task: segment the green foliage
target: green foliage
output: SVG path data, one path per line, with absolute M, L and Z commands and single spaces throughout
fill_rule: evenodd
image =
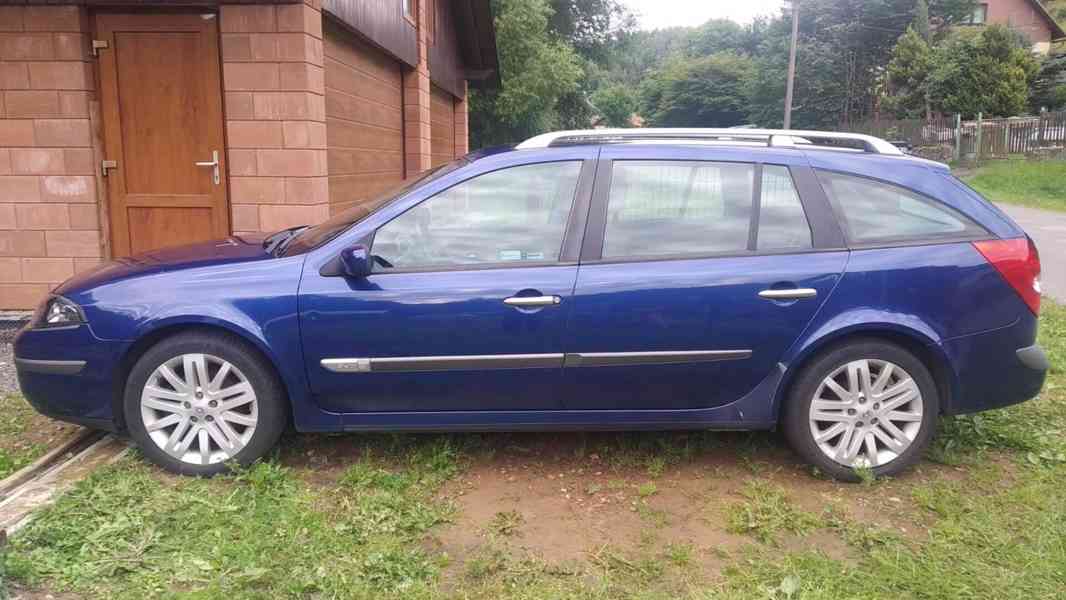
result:
M 493 4 L 502 82 L 501 90 L 485 93 L 474 91 L 470 99 L 470 135 L 472 148 L 519 141 L 534 134 L 553 129 L 559 120 L 558 105 L 561 98 L 576 91 L 582 70 L 578 56 L 568 44 L 549 32 L 549 21 L 553 13 L 546 0 L 495 0 Z
M 638 108 L 636 96 L 627 88 L 617 84 L 601 88 L 592 94 L 591 101 L 598 113 L 603 119 L 605 125 L 612 127 L 629 127 L 631 118 Z
M 930 26 L 930 14 L 928 0 L 917 0 L 916 4 L 913 28 L 923 41 L 927 43 L 931 42 L 932 36 Z
M 1028 103 L 1028 84 L 1037 72 L 1038 64 L 1030 50 L 1031 44 L 1015 31 L 1000 25 L 993 25 L 977 30 L 962 30 L 955 32 L 936 48 L 934 55 L 934 68 L 930 75 L 930 93 L 937 108 L 944 112 L 957 112 L 969 117 L 981 112 L 988 116 L 1012 116 L 1024 111 Z
M 889 98 L 888 108 L 902 118 L 913 118 L 924 114 L 929 104 L 929 75 L 933 65 L 933 50 L 919 32 L 914 27 L 908 27 L 907 31 L 899 40 L 892 52 L 892 58 L 888 65 L 888 71 L 893 93 Z
M 747 116 L 747 84 L 753 69 L 751 58 L 729 52 L 721 52 L 703 58 L 685 59 L 678 58 L 666 67 L 661 74 L 648 80 L 641 90 L 643 115 L 650 125 L 665 127 L 723 127 L 745 123 Z
M 550 30 L 556 35 L 567 41 L 580 56 L 587 60 L 603 65 L 610 55 L 613 43 L 636 27 L 636 18 L 620 0 L 550 0 L 553 12 L 550 22 Z
M 1031 112 L 1038 113 L 1042 108 L 1052 111 L 1066 109 L 1066 52 L 1053 54 L 1041 61 L 1040 66 L 1031 83 L 1029 103 Z

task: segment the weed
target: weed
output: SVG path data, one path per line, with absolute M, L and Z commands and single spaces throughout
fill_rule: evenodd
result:
M 515 510 L 503 512 L 497 512 L 494 516 L 489 526 L 490 531 L 498 535 L 507 537 L 515 535 L 519 533 L 519 529 L 524 522 L 524 517 Z
M 742 492 L 747 501 L 732 506 L 728 513 L 729 531 L 736 533 L 744 533 L 752 535 L 764 543 L 773 543 L 779 533 L 786 532 L 803 535 L 819 525 L 819 520 L 814 516 L 796 509 L 790 502 L 782 489 L 764 480 L 749 480 Z

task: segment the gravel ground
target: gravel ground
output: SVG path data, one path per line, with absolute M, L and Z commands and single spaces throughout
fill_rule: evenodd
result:
M 14 364 L 11 344 L 6 342 L 0 342 L 0 395 L 6 395 L 19 392 L 19 389 Z
M 19 388 L 15 369 L 11 342 L 15 335 L 25 322 L 24 320 L 15 318 L 0 319 L 0 396 L 18 392 Z

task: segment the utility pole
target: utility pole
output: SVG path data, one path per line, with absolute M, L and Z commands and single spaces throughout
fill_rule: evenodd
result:
M 792 16 L 792 31 L 787 79 L 787 83 L 783 123 L 784 129 L 791 129 L 791 118 L 793 99 L 796 60 L 799 13 L 799 0 L 792 0 L 793 13 Z

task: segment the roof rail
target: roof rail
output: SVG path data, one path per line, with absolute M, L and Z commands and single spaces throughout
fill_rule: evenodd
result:
M 760 129 L 668 128 L 609 129 L 576 130 L 547 133 L 528 139 L 517 145 L 517 149 L 543 148 L 573 145 L 605 144 L 631 142 L 693 142 L 758 144 L 774 147 L 815 147 L 856 150 L 877 154 L 894 155 L 905 154 L 897 146 L 880 138 L 863 134 L 816 131 Z

